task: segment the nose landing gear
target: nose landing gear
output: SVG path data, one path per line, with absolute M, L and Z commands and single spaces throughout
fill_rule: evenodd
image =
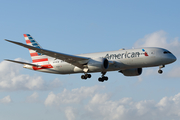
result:
M 163 65 L 159 66 L 159 68 L 158 73 L 161 74 L 164 72 L 160 69 L 165 67 L 165 65 L 164 65 Z

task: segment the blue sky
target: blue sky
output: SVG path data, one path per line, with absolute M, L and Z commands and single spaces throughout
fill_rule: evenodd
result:
M 151 68 L 145 68 L 142 75 L 137 77 L 126 77 L 116 71 L 107 73 L 109 80 L 103 83 L 99 83 L 97 79 L 101 73 L 96 73 L 92 74 L 92 78 L 85 81 L 80 79 L 81 74 L 67 75 L 58 75 L 36 72 L 25 69 L 20 65 L 3 61 L 7 58 L 11 59 L 31 61 L 30 55 L 28 50 L 19 46 L 7 42 L 2 39 L 8 39 L 26 43 L 22 34 L 29 33 L 34 37 L 43 48 L 64 53 L 73 54 L 89 53 L 116 50 L 123 48 L 129 49 L 133 47 L 148 47 L 153 46 L 166 48 L 175 54 L 179 60 L 180 40 L 179 7 L 180 1 L 176 0 L 171 1 L 167 0 L 154 0 L 148 1 L 140 0 L 132 1 L 118 0 L 110 1 L 106 0 L 86 1 L 81 0 L 77 1 L 45 0 L 34 0 L 28 1 L 20 0 L 12 1 L 13 0 L 0 1 L 0 2 L 0 52 L 1 50 L 0 63 L 0 119 L 7 120 L 32 120 L 46 120 L 53 119 L 82 120 L 80 119 L 88 120 L 92 119 L 99 120 L 117 120 L 121 119 L 128 120 L 134 119 L 141 120 L 157 120 L 162 119 L 167 120 L 172 119 L 176 120 L 180 119 L 180 90 L 179 86 L 180 82 L 180 64 L 178 59 L 175 63 L 168 65 L 163 69 L 164 73 L 160 76 L 157 72 L 159 67 Z

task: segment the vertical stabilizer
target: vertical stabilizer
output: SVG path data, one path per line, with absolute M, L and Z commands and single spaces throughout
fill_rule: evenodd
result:
M 48 64 L 48 56 L 42 54 L 37 52 L 34 50 L 29 49 L 30 55 L 32 59 L 33 64 L 34 63 L 43 64 Z M 36 40 L 29 34 L 23 34 L 27 44 L 28 45 L 38 48 L 43 48 L 36 42 L 38 41 L 34 41 Z

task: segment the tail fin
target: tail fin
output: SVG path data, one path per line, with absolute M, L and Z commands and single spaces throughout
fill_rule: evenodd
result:
M 30 55 L 32 59 L 32 61 L 33 63 L 46 64 L 48 63 L 48 56 L 44 55 L 33 50 L 29 49 Z M 35 40 L 30 34 L 23 34 L 27 44 L 28 45 L 38 48 L 42 48 Z

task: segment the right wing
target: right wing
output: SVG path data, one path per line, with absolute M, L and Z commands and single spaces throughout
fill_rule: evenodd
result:
M 82 69 L 85 68 L 82 66 L 88 62 L 90 58 L 86 57 L 77 56 L 73 55 L 70 55 L 62 53 L 52 51 L 40 48 L 38 48 L 28 45 L 22 43 L 9 40 L 5 39 L 6 41 L 22 46 L 26 48 L 34 50 L 38 52 L 39 53 L 41 53 L 57 59 L 60 59 L 66 62 L 76 66 Z

